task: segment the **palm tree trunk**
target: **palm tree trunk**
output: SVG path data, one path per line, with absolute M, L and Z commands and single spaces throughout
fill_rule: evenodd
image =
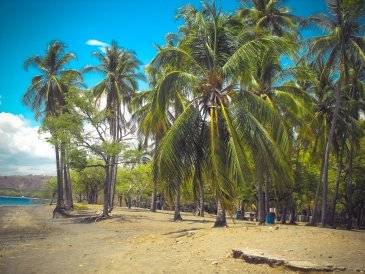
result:
M 56 144 L 55 147 L 56 160 L 57 172 L 57 198 L 56 209 L 63 209 L 65 208 L 63 196 L 63 185 L 62 166 L 62 162 L 60 159 L 60 150 L 58 144 Z
M 150 211 L 152 212 L 156 212 L 157 202 L 157 177 L 155 174 L 153 177 L 153 184 L 151 200 L 151 206 Z M 155 135 L 155 156 L 157 151 L 159 144 L 160 140 L 160 136 L 157 132 Z
M 350 149 L 348 159 L 348 179 L 346 188 L 347 204 L 347 223 L 346 228 L 351 231 L 352 227 L 352 182 L 352 175 L 353 155 L 353 145 L 351 142 L 350 147 Z
M 344 141 L 341 146 L 339 155 L 337 160 L 338 162 L 338 169 L 336 181 L 336 185 L 332 203 L 331 215 L 331 219 L 330 222 L 333 228 L 335 228 L 336 227 L 335 220 L 336 206 L 338 197 L 339 185 L 343 168 L 342 161 L 344 146 Z
M 296 155 L 295 174 L 295 178 L 294 191 L 292 191 L 297 193 L 300 192 L 300 187 L 301 179 L 300 175 L 301 173 L 300 168 L 300 164 L 299 160 L 300 156 L 300 147 L 298 142 L 298 146 L 296 150 Z M 296 201 L 294 196 L 292 192 L 290 196 L 290 200 L 291 202 L 290 213 L 290 218 L 289 223 L 292 224 L 296 224 L 297 214 Z
M 199 215 L 200 217 L 204 217 L 204 202 L 205 204 L 204 197 L 204 183 L 201 179 L 201 181 L 199 185 L 199 207 L 200 205 Z
M 66 199 L 65 204 L 67 210 L 73 210 L 73 205 L 72 190 L 70 174 L 68 166 L 65 162 L 64 164 L 64 170 L 65 194 Z
M 108 158 L 105 164 L 105 174 L 104 189 L 104 193 L 103 210 L 102 217 L 106 217 L 109 216 L 109 198 L 110 180 L 110 158 Z
M 180 209 L 181 197 L 181 191 L 180 182 L 179 182 L 176 190 L 175 205 L 175 209 L 173 221 L 182 221 L 181 213 Z
M 222 207 L 220 202 L 218 198 L 217 207 L 217 215 L 216 220 L 214 226 L 215 227 L 223 227 L 227 226 L 226 215 L 225 211 Z
M 269 174 L 266 173 L 265 180 L 265 211 L 264 215 L 267 216 L 269 214 L 270 210 L 270 181 Z
M 322 182 L 324 166 L 324 158 L 323 161 L 321 163 L 321 169 L 319 179 L 318 179 L 316 191 L 314 199 L 314 204 L 313 209 L 312 218 L 310 222 L 310 225 L 315 225 L 317 220 L 318 203 L 320 190 Z
M 291 207 L 290 208 L 290 217 L 289 224 L 296 224 L 296 201 L 294 199 L 293 195 L 291 195 L 290 200 Z
M 263 188 L 263 177 L 261 176 L 259 176 L 258 181 L 258 193 L 257 191 L 258 199 L 258 220 L 259 224 L 264 224 L 265 222 L 265 210 L 264 205 Z
M 111 212 L 113 208 L 114 204 L 114 200 L 116 183 L 116 172 L 117 167 L 116 162 L 116 157 L 115 155 L 111 157 L 111 164 L 109 170 L 109 178 L 110 182 L 109 187 L 109 196 L 108 200 L 109 212 Z
M 329 158 L 331 149 L 331 145 L 333 141 L 334 137 L 335 130 L 337 123 L 340 108 L 341 100 L 341 84 L 339 84 L 336 90 L 336 102 L 333 119 L 332 120 L 330 131 L 326 146 L 325 155 L 324 165 L 323 170 L 324 168 L 323 174 L 324 172 L 323 185 L 323 191 L 322 208 L 321 225 L 322 227 L 326 227 L 327 220 L 328 196 L 328 182 L 329 162 Z

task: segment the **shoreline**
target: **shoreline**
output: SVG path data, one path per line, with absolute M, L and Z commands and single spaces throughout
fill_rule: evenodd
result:
M 233 259 L 232 249 L 254 250 L 260 254 L 280 257 L 290 260 L 308 261 L 314 264 L 324 264 L 344 268 L 346 273 L 365 271 L 365 231 L 351 231 L 287 225 L 259 226 L 251 222 L 228 220 L 229 228 L 212 228 L 215 218 L 209 215 L 204 218 L 197 217 L 189 213 L 183 213 L 183 222 L 172 222 L 173 212 L 167 211 L 150 212 L 144 209 L 132 208 L 118 208 L 112 213 L 113 218 L 101 222 L 88 224 L 81 223 L 81 218 L 51 219 L 54 206 L 44 205 L 34 206 L 14 206 L 0 207 L 0 273 L 7 273 L 177 273 L 296 273 L 284 267 L 271 267 L 266 264 L 250 264 L 241 259 Z M 82 213 L 95 214 L 100 210 L 101 206 L 89 206 L 89 210 L 83 210 Z

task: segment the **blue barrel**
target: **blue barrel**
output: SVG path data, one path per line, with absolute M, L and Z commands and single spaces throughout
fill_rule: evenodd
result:
M 274 224 L 275 220 L 275 217 L 271 214 L 270 214 L 266 216 L 266 223 L 269 224 Z

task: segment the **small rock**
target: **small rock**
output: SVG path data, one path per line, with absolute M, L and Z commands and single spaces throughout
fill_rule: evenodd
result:
M 280 228 L 277 226 L 276 225 L 275 230 L 278 230 Z
M 264 254 L 264 252 L 258 252 L 260 253 L 258 254 L 263 256 Z
M 328 256 L 328 258 L 332 258 L 332 256 Z
M 210 264 L 215 265 L 219 264 L 218 263 L 218 261 L 214 261 Z
M 288 249 L 290 250 L 286 250 L 289 252 L 295 251 L 292 249 Z

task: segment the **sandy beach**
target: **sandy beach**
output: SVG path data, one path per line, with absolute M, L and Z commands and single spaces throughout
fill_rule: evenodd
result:
M 287 225 L 259 226 L 252 222 L 230 220 L 228 228 L 213 228 L 214 216 L 208 216 L 204 218 L 197 217 L 189 213 L 183 213 L 184 221 L 176 223 L 171 221 L 174 212 L 164 211 L 153 213 L 143 209 L 117 208 L 113 213 L 113 218 L 97 223 L 82 223 L 83 217 L 60 219 L 52 219 L 52 206 L 34 206 L 30 207 L 0 207 L 0 273 L 18 274 L 33 273 L 292 273 L 293 271 L 283 266 L 272 267 L 266 264 L 250 264 L 241 259 L 232 258 L 232 249 L 239 248 L 256 252 L 263 255 L 279 257 L 288 260 L 304 261 L 316 264 L 338 266 L 346 273 L 365 272 L 365 231 L 351 231 Z M 101 209 L 98 205 L 84 211 L 73 214 L 95 214 Z

